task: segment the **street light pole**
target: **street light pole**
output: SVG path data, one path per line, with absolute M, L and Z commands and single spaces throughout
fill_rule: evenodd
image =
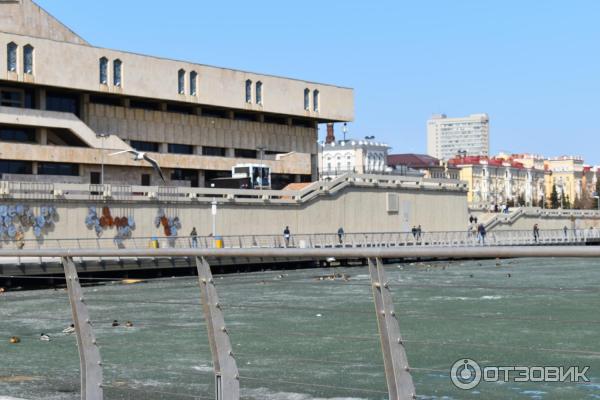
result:
M 216 222 L 217 208 L 217 204 L 216 197 L 213 197 L 211 204 L 212 224 L 212 235 L 214 239 L 216 236 Z M 215 183 L 211 183 L 211 188 L 215 187 Z
M 110 134 L 102 133 L 96 135 L 97 137 L 101 139 L 101 184 L 103 187 L 104 183 L 104 162 L 105 138 L 106 138 L 111 135 Z

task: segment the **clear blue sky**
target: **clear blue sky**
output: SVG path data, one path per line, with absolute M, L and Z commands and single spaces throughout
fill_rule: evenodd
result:
M 431 114 L 442 112 L 452 117 L 487 111 L 491 119 L 491 150 L 540 153 L 547 155 L 580 154 L 591 164 L 599 163 L 600 126 L 597 119 L 600 109 L 600 1 L 511 0 L 505 1 L 460 0 L 378 1 L 215 1 L 180 0 L 160 1 L 122 0 L 37 0 L 41 5 L 94 45 L 221 66 L 348 86 L 355 89 L 355 120 L 348 128 L 353 137 L 373 135 L 393 146 L 394 152 L 426 152 L 426 121 Z

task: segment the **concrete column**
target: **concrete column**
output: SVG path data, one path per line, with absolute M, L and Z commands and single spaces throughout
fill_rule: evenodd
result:
M 205 185 L 205 180 L 206 182 L 205 175 L 205 171 L 203 170 L 198 170 L 198 186 L 200 187 L 204 187 Z
M 168 153 L 168 143 L 160 143 L 159 146 L 159 152 L 162 153 Z
M 286 118 L 286 121 L 287 125 L 291 127 L 293 125 L 293 121 L 292 118 L 288 118 L 290 117 Z
M 121 105 L 126 108 L 129 108 L 130 106 L 130 99 L 128 98 L 125 98 L 121 99 Z
M 231 158 L 235 157 L 235 149 L 233 148 L 227 148 L 226 151 L 226 157 L 233 157 Z
M 198 145 L 197 145 L 195 146 L 194 147 L 194 154 L 198 155 L 202 155 L 202 146 Z
M 264 123 L 265 119 L 263 114 L 258 114 L 257 117 L 257 122 Z
M 165 112 L 167 111 L 167 103 L 163 103 L 165 102 L 161 103 L 160 104 L 159 110 Z
M 38 163 L 37 161 L 33 161 L 32 164 L 32 173 L 33 175 L 37 175 L 38 173 Z
M 234 119 L 234 112 L 232 111 L 227 111 L 226 114 L 228 119 Z
M 36 107 L 41 110 L 45 110 L 46 108 L 46 90 L 42 88 L 39 88 L 35 90 L 35 99 Z
M 36 131 L 36 142 L 41 145 L 47 145 L 48 142 L 47 137 L 47 128 L 37 128 Z
M 200 116 L 202 115 L 202 108 L 200 107 L 195 107 L 194 110 L 195 115 Z
M 90 95 L 86 93 L 85 93 L 81 95 L 80 94 L 79 103 L 79 109 L 80 113 L 79 117 L 82 121 L 87 122 L 88 120 L 88 107 L 90 100 Z
M 301 181 L 301 175 L 296 174 L 294 177 L 294 182 L 296 183 L 300 183 Z

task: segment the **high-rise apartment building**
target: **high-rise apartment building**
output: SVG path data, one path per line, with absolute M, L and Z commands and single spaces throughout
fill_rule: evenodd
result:
M 467 117 L 449 118 L 444 114 L 434 114 L 427 124 L 427 128 L 428 154 L 442 160 L 448 160 L 458 155 L 467 156 L 489 156 L 489 119 L 488 114 L 482 114 L 473 114 Z

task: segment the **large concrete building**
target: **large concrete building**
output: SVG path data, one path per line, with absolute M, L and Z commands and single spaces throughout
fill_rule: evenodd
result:
M 311 181 L 317 174 L 317 124 L 353 120 L 353 89 L 300 80 L 173 60 L 92 46 L 30 0 L 0 1 L 0 95 L 0 171 L 3 180 L 79 183 L 100 183 L 144 185 L 158 184 L 159 178 L 148 166 L 132 160 L 130 155 L 107 156 L 112 151 L 133 148 L 150 153 L 164 169 L 168 186 L 202 186 L 212 178 L 227 176 L 235 164 L 261 161 L 271 167 L 274 183 L 282 186 L 290 182 Z
M 467 117 L 449 118 L 444 114 L 435 114 L 427 123 L 427 151 L 430 156 L 446 161 L 460 154 L 470 156 L 489 156 L 489 118 L 487 114 L 473 114 Z

